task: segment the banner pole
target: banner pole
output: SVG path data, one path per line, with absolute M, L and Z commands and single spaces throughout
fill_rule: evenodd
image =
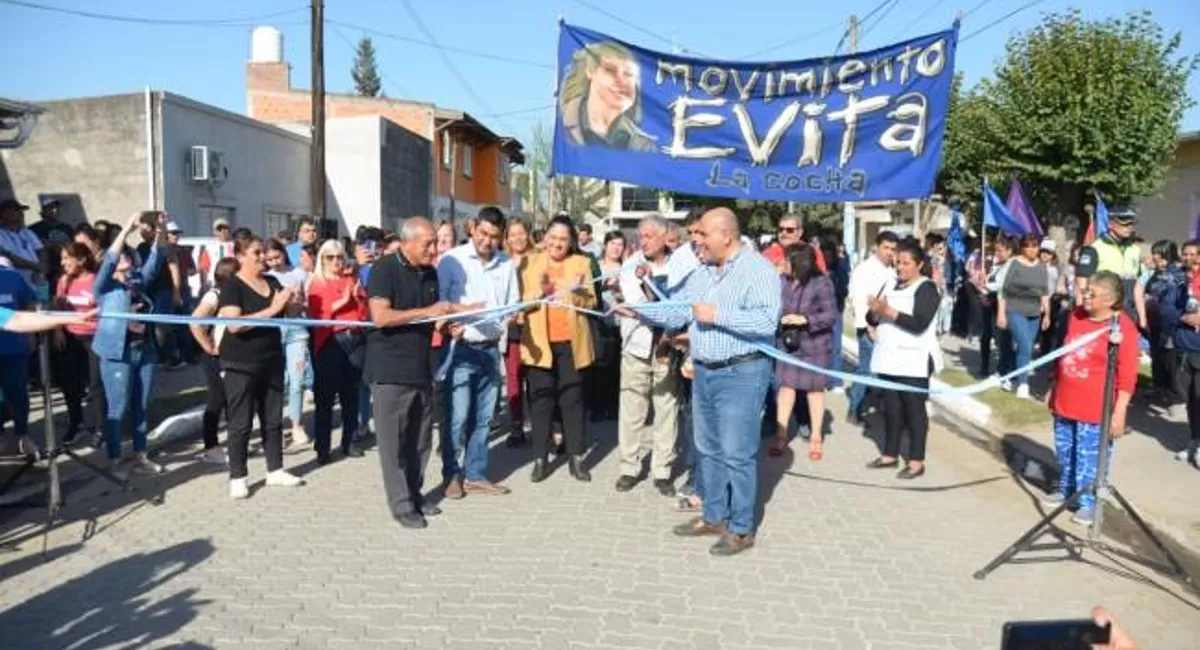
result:
M 843 246 L 846 252 L 846 257 L 852 269 L 856 265 L 857 259 L 856 245 L 857 241 L 856 224 L 856 214 L 853 202 L 847 201 L 843 203 L 842 219 L 843 223 Z M 847 32 L 849 53 L 853 54 L 857 52 L 858 38 L 858 22 L 857 15 L 853 13 L 849 16 Z

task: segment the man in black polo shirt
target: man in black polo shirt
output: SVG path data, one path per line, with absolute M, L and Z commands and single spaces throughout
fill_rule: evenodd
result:
M 377 327 L 368 331 L 365 375 L 370 385 L 378 446 L 387 498 L 394 518 L 404 527 L 418 529 L 427 527 L 425 516 L 440 514 L 438 507 L 423 502 L 421 492 L 424 471 L 432 447 L 432 387 L 434 370 L 430 352 L 435 326 L 433 322 L 412 322 L 432 318 L 440 318 L 475 306 L 438 302 L 439 288 L 434 264 L 436 253 L 434 225 L 426 218 L 414 217 L 406 220 L 402 228 L 400 252 L 379 259 L 371 271 L 368 288 L 371 319 Z

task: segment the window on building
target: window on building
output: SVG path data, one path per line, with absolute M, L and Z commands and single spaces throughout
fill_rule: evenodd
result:
M 507 156 L 501 153 L 498 157 L 498 180 L 499 184 L 506 186 L 508 185 L 510 180 L 509 169 L 509 161 Z
M 453 141 L 449 131 L 442 131 L 441 136 L 441 147 L 442 167 L 448 170 L 452 168 L 452 161 Z
M 237 226 L 237 222 L 235 218 L 235 211 L 232 207 L 209 205 L 201 205 L 196 208 L 195 227 L 195 233 L 186 233 L 201 236 L 211 236 L 213 223 L 218 219 L 226 219 L 235 229 Z
M 464 177 L 471 178 L 473 175 L 473 152 L 474 146 L 470 143 L 464 143 L 462 146 L 462 173 Z
M 282 232 L 286 232 L 290 236 L 294 236 L 295 232 L 295 223 L 298 217 L 290 213 L 271 210 L 267 210 L 265 218 L 266 224 L 266 230 L 265 234 L 269 237 L 274 237 Z
M 621 212 L 653 212 L 659 210 L 659 196 L 657 190 L 633 186 L 625 186 L 620 188 L 621 195 L 620 200 Z
M 698 204 L 694 197 L 681 195 L 672 198 L 673 211 L 678 212 L 686 212 L 690 210 Z

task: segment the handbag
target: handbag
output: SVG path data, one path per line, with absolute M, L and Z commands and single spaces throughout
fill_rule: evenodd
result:
M 784 350 L 790 353 L 799 350 L 801 338 L 801 326 L 790 325 L 782 327 L 780 338 Z
M 366 332 L 361 329 L 353 329 L 334 333 L 334 342 L 342 348 L 352 367 L 361 372 L 365 365 L 366 351 Z

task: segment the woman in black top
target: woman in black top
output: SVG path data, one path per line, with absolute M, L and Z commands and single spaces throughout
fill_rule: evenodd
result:
M 235 499 L 246 498 L 248 494 L 246 457 L 255 413 L 259 414 L 264 434 L 264 444 L 268 473 L 266 480 L 268 486 L 296 487 L 303 484 L 302 480 L 282 468 L 282 425 L 284 360 L 280 328 L 249 325 L 228 325 L 219 346 L 220 361 L 224 377 L 229 434 L 227 442 L 230 471 L 230 496 Z M 277 318 L 294 308 L 293 292 L 268 275 L 263 244 L 257 236 L 250 236 L 235 240 L 234 252 L 240 268 L 220 289 L 219 317 Z

